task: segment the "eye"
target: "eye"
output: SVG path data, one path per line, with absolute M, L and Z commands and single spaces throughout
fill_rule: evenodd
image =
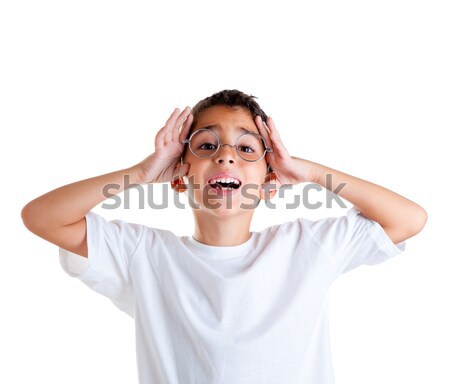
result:
M 248 153 L 253 153 L 254 151 L 253 147 L 247 146 L 242 145 L 241 147 L 240 145 L 238 149 L 243 152 Z
M 197 148 L 207 150 L 212 150 L 216 149 L 216 146 L 214 144 L 210 143 L 204 143 L 202 144 Z

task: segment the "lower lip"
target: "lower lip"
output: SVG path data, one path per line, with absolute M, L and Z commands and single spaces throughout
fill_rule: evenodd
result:
M 224 196 L 233 195 L 237 193 L 239 193 L 240 187 L 236 189 L 230 189 L 232 190 L 217 188 L 219 189 L 214 188 L 209 185 L 208 184 L 209 189 L 215 194 L 219 196 Z

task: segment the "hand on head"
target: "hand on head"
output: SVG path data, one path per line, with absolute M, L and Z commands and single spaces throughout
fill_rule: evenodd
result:
M 177 177 L 181 178 L 186 175 L 189 169 L 189 164 L 180 165 L 180 159 L 183 152 L 184 146 L 181 142 L 187 137 L 193 120 L 190 107 L 186 107 L 181 113 L 177 107 L 173 112 L 164 126 L 158 132 L 155 138 L 155 151 L 149 156 L 137 165 L 139 176 L 141 183 L 161 183 L 173 181 Z
M 271 168 L 275 178 L 277 187 L 284 185 L 294 185 L 303 182 L 311 182 L 314 178 L 314 171 L 310 164 L 306 162 L 304 167 L 299 165 L 298 159 L 291 157 L 282 141 L 279 133 L 271 116 L 267 118 L 267 123 L 262 120 L 261 116 L 257 115 L 255 119 L 255 122 L 261 135 L 266 142 L 267 146 L 273 149 L 273 151 L 266 154 L 266 159 Z M 272 179 L 271 184 L 276 183 Z

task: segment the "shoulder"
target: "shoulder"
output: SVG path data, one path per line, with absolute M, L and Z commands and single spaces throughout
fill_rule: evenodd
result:
M 328 217 L 314 220 L 303 217 L 299 217 L 294 219 L 280 223 L 269 226 L 258 232 L 261 233 L 274 233 L 278 232 L 283 233 L 288 233 L 294 230 L 304 228 L 325 226 L 333 223 L 337 218 L 332 217 Z
M 350 232 L 363 228 L 370 225 L 370 221 L 360 214 L 354 206 L 344 214 L 339 216 L 328 216 L 314 219 L 312 218 L 299 217 L 295 219 L 278 224 L 273 225 L 265 228 L 259 232 L 262 235 L 275 234 L 289 236 L 295 236 L 299 234 L 303 236 L 318 237 L 338 236 L 339 233 Z
M 156 241 L 163 238 L 164 240 L 171 239 L 172 241 L 178 238 L 172 231 L 160 228 L 139 222 L 122 219 L 110 219 L 100 214 L 90 211 L 86 216 L 87 223 L 90 233 L 102 233 L 107 239 L 110 238 L 123 239 L 136 241 L 144 238 Z

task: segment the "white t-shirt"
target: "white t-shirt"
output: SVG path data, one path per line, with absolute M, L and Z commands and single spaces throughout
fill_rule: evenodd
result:
M 60 262 L 65 271 L 107 297 L 119 308 L 134 318 L 136 327 L 136 345 L 139 379 L 141 384 L 330 384 L 335 382 L 330 351 L 328 316 L 328 292 L 333 281 L 341 274 L 363 264 L 378 264 L 402 252 L 406 245 L 405 241 L 395 245 L 377 222 L 365 218 L 354 206 L 344 216 L 327 218 L 314 221 L 300 218 L 253 233 L 248 241 L 238 246 L 226 247 L 209 246 L 198 242 L 190 236 L 179 237 L 169 231 L 116 220 L 108 221 L 92 211 L 86 215 L 89 259 L 59 248 Z M 80 262 L 90 266 L 80 266 Z

